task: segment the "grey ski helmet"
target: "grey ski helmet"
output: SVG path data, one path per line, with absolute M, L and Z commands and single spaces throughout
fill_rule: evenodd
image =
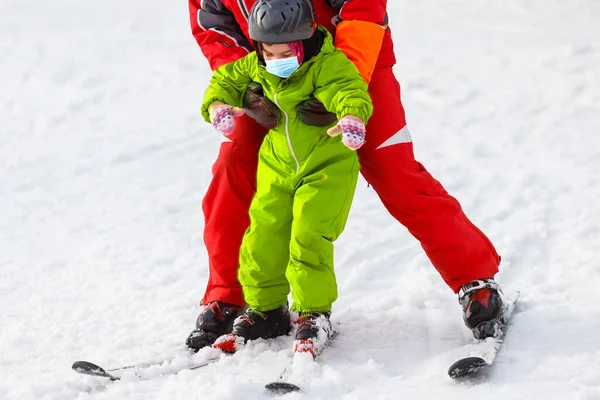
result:
M 251 9 L 248 21 L 248 31 L 251 39 L 258 42 L 273 44 L 290 42 L 309 39 L 314 34 L 317 24 L 314 10 L 311 0 L 258 0 Z

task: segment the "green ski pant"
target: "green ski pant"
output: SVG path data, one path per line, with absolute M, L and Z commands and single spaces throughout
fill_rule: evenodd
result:
M 325 312 L 330 310 L 337 297 L 337 286 L 334 270 L 334 251 L 333 244 L 345 227 L 356 186 L 359 169 L 359 164 L 356 152 L 345 147 L 338 137 L 330 138 L 326 134 L 315 143 L 302 145 L 292 153 L 288 143 L 269 134 L 260 149 L 257 173 L 257 190 L 249 209 L 250 226 L 244 235 L 240 251 L 240 265 L 238 276 L 246 302 L 250 308 L 260 311 L 269 311 L 286 304 L 291 285 L 293 304 L 291 308 L 300 312 L 317 311 Z

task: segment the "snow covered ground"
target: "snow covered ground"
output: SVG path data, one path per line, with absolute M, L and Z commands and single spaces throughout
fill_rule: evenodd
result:
M 185 2 L 146 0 L 90 2 L 63 0 L 32 3 L 18 0 L 3 0 L 0 6 L 0 380 L 0 399 L 258 399 L 266 396 L 262 386 L 275 378 L 290 356 L 290 338 L 255 343 L 244 352 L 203 369 L 162 377 L 160 373 L 189 362 L 182 344 L 194 323 L 207 275 L 201 204 L 221 137 L 199 117 L 198 108 L 210 71 L 191 35 Z M 333 314 L 342 331 L 304 392 L 286 398 L 359 399 L 600 399 L 600 264 L 596 255 L 600 240 L 600 3 L 594 0 L 491 0 L 483 2 L 460 0 L 389 1 L 389 9 L 398 58 L 397 73 L 403 86 L 403 96 L 418 158 L 461 202 L 469 217 L 488 234 L 504 258 L 498 280 L 507 291 L 522 290 L 522 299 L 509 336 L 493 373 L 482 382 L 456 384 L 445 375 L 448 365 L 465 352 L 469 337 L 454 294 L 445 286 L 414 239 L 387 214 L 374 192 L 361 181 L 348 226 L 336 249 L 340 295 Z M 149 381 L 128 374 L 117 385 L 70 371 L 71 362 L 83 358 L 107 367 L 165 358 L 175 361 L 147 371 Z

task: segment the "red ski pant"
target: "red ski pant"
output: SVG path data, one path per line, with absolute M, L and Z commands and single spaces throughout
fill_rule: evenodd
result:
M 405 114 L 400 98 L 400 87 L 390 66 L 374 70 L 369 90 L 374 106 L 374 112 L 367 126 L 367 142 L 358 152 L 363 176 L 378 194 L 387 210 L 419 241 L 433 265 L 454 293 L 464 284 L 475 279 L 491 278 L 498 272 L 499 256 L 489 240 L 466 216 L 460 206 L 414 157 L 412 142 L 406 126 Z M 213 169 L 213 177 L 203 202 L 205 221 L 204 239 L 209 258 L 209 280 L 202 304 L 217 300 L 239 305 L 244 305 L 242 289 L 237 279 L 239 251 L 243 235 L 249 224 L 248 209 L 255 191 L 258 150 L 266 133 L 265 129 L 248 117 L 241 117 L 230 141 L 223 143 Z

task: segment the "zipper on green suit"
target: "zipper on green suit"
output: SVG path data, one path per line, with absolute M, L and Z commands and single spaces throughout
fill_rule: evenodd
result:
M 288 120 L 289 120 L 287 112 L 280 106 L 277 100 L 277 94 L 279 93 L 275 93 L 274 96 L 274 101 L 277 106 L 283 113 L 285 117 L 285 131 L 288 144 L 288 147 L 294 160 L 296 164 L 296 173 L 300 172 L 299 171 L 299 162 L 295 154 L 291 141 L 290 134 L 289 136 Z

